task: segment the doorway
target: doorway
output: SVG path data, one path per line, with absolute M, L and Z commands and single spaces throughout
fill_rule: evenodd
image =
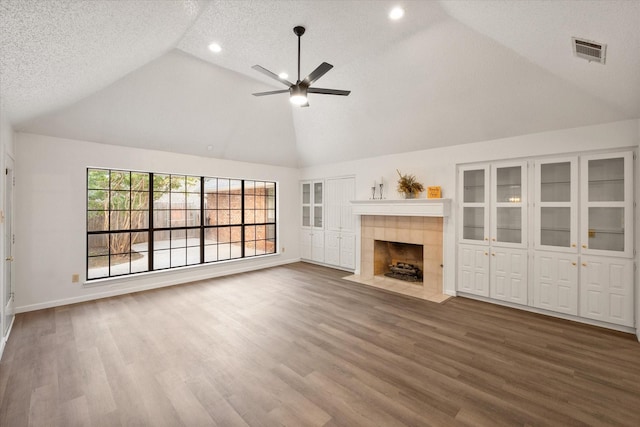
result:
M 14 187 L 15 183 L 14 178 L 14 161 L 10 156 L 6 155 L 5 184 L 4 192 L 5 198 L 4 203 L 5 207 L 4 216 L 4 252 L 5 256 L 3 290 L 3 304 L 2 335 L 5 340 L 8 335 L 14 318 L 14 284 L 12 266 L 14 258 L 13 256 L 14 252 L 13 250 L 15 241 L 13 231 L 13 207 Z

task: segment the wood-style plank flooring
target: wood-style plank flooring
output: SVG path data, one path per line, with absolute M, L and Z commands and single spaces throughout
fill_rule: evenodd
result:
M 633 336 L 462 298 L 439 304 L 386 292 L 340 279 L 347 273 L 308 264 L 298 264 L 18 315 L 0 367 L 0 425 L 4 427 L 35 426 L 373 426 L 502 426 L 547 425 L 640 426 L 640 345 Z

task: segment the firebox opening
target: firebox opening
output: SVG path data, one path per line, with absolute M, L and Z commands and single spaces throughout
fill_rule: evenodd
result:
M 374 275 L 381 275 L 418 284 L 422 284 L 423 280 L 424 260 L 423 256 L 423 245 L 376 240 L 374 242 Z

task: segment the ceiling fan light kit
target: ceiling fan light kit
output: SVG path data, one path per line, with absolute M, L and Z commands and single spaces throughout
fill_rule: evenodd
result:
M 351 91 L 331 89 L 315 88 L 310 87 L 313 82 L 317 80 L 329 71 L 334 66 L 325 62 L 321 64 L 304 79 L 300 80 L 300 57 L 301 37 L 305 32 L 305 28 L 301 26 L 296 26 L 293 30 L 294 34 L 298 37 L 298 78 L 295 84 L 258 65 L 254 65 L 252 68 L 288 86 L 288 90 L 280 90 L 256 93 L 252 94 L 255 96 L 262 96 L 290 92 L 290 103 L 304 107 L 308 107 L 309 105 L 307 98 L 308 93 L 345 96 L 349 95 Z
M 290 101 L 292 104 L 301 106 L 307 103 L 307 93 L 303 88 L 298 85 L 293 85 L 290 89 Z

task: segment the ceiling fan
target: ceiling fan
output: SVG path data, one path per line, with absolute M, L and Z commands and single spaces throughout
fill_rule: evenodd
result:
M 302 80 L 300 78 L 300 41 L 301 37 L 305 32 L 305 28 L 301 26 L 297 26 L 292 29 L 294 33 L 298 38 L 298 78 L 296 83 L 294 84 L 259 65 L 254 65 L 252 68 L 288 86 L 288 89 L 256 93 L 252 94 L 255 96 L 262 96 L 290 92 L 290 102 L 301 107 L 308 107 L 309 105 L 307 98 L 307 94 L 311 93 L 320 94 L 348 96 L 351 91 L 319 88 L 310 87 L 312 83 L 319 79 L 333 67 L 331 64 L 324 62 Z

